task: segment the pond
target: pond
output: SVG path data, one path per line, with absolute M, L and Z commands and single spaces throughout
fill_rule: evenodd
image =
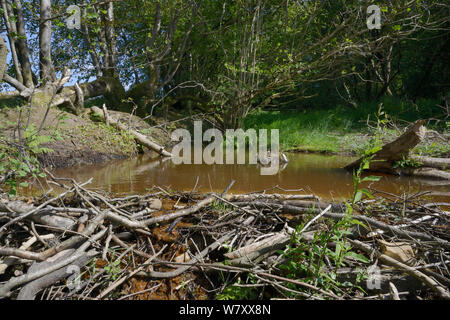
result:
M 270 193 L 313 193 L 324 199 L 331 200 L 349 199 L 353 191 L 353 175 L 342 168 L 356 158 L 351 157 L 296 153 L 286 153 L 289 160 L 288 165 L 276 175 L 264 176 L 260 174 L 260 167 L 256 165 L 206 165 L 184 164 L 176 165 L 169 159 L 156 158 L 150 154 L 140 155 L 131 159 L 112 161 L 104 164 L 58 169 L 53 170 L 54 174 L 60 177 L 71 177 L 82 183 L 92 177 L 93 181 L 88 187 L 94 189 L 99 189 L 115 194 L 141 194 L 156 185 L 178 191 L 189 191 L 194 190 L 204 192 L 222 192 L 232 180 L 236 181 L 229 193 L 245 193 L 266 190 Z M 383 176 L 379 182 L 371 183 L 370 187 L 381 191 L 400 195 L 404 192 L 414 193 L 416 192 L 431 191 L 436 195 L 432 198 L 437 201 L 448 201 L 450 197 L 450 182 L 444 181 L 384 175 L 376 173 Z

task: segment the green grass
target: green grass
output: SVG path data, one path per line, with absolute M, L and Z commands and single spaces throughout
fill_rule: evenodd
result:
M 246 118 L 245 125 L 246 129 L 250 128 L 261 129 L 279 129 L 280 140 L 281 148 L 286 151 L 294 149 L 322 152 L 348 152 L 358 147 L 353 144 L 355 136 L 360 135 L 354 130 L 352 130 L 353 124 L 352 119 L 346 117 L 344 113 L 339 110 L 321 110 L 319 111 L 299 112 L 261 111 L 250 115 Z
M 357 154 L 366 147 L 370 138 L 374 134 L 374 130 L 367 127 L 368 120 L 372 127 L 376 127 L 377 115 L 380 102 L 361 103 L 357 109 L 339 106 L 333 109 L 323 110 L 281 111 L 256 111 L 247 116 L 245 123 L 245 129 L 279 129 L 281 149 L 285 151 L 294 150 L 304 151 Z M 383 109 L 399 128 L 406 126 L 410 123 L 419 119 L 444 119 L 442 112 L 438 105 L 439 100 L 421 100 L 414 105 L 410 102 L 406 102 L 392 97 L 382 98 Z M 439 156 L 450 154 L 450 147 L 448 143 L 426 141 L 419 145 L 415 151 L 417 153 Z M 448 131 L 449 122 L 430 120 L 426 128 L 444 132 Z M 395 129 L 389 129 L 386 133 L 385 139 L 390 140 L 399 135 Z

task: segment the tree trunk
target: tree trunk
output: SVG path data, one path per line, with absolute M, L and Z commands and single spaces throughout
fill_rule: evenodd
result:
M 26 87 L 30 88 L 34 86 L 30 60 L 30 55 L 27 42 L 27 38 L 23 13 L 21 1 L 19 0 L 14 0 L 15 6 L 16 6 L 15 11 L 16 11 L 17 19 L 16 23 L 18 36 L 17 43 L 20 63 L 22 68 L 22 73 L 24 84 Z
M 56 76 L 55 72 L 51 58 L 51 28 L 52 24 L 51 19 L 51 0 L 40 0 L 40 26 L 39 30 L 40 64 L 40 79 L 42 80 L 42 84 L 44 85 L 49 82 L 53 82 L 56 80 Z
M 5 0 L 0 0 L 1 4 L 1 8 L 3 9 L 3 17 L 4 19 L 11 50 L 11 54 L 13 61 L 16 73 L 16 77 L 19 82 L 23 84 L 23 80 L 21 68 L 18 57 L 16 47 L 17 46 L 15 38 L 11 35 L 17 34 L 16 25 L 10 21 L 9 14 L 10 16 L 11 9 L 9 5 Z
M 2 35 L 0 35 L 0 84 L 3 80 L 3 76 L 5 72 L 7 65 L 7 60 L 8 50 L 6 42 L 4 39 Z

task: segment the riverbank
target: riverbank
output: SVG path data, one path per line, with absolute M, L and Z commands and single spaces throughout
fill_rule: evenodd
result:
M 369 147 L 375 137 L 380 133 L 377 125 L 379 109 L 378 104 L 363 104 L 357 109 L 338 107 L 334 109 L 309 111 L 262 111 L 250 113 L 245 122 L 245 129 L 279 129 L 281 149 L 286 152 L 318 153 L 351 156 L 358 156 Z M 109 160 L 129 158 L 145 151 L 129 133 L 107 125 L 86 107 L 81 117 L 55 108 L 50 108 L 43 127 L 35 141 L 45 150 L 36 155 L 42 166 L 56 168 L 101 163 Z M 18 109 L 5 107 L 0 110 L 0 137 L 8 138 L 17 133 L 18 122 L 22 129 L 21 135 L 35 135 L 47 111 L 45 107 L 35 107 L 29 118 L 27 108 Z M 171 124 L 163 131 L 161 124 L 165 121 L 161 118 L 152 117 L 152 125 L 140 118 L 129 114 L 110 110 L 111 115 L 159 145 L 167 148 L 170 144 L 170 131 L 181 126 L 190 127 L 191 118 Z M 400 135 L 410 122 L 421 117 L 437 115 L 439 110 L 431 108 L 432 112 L 427 114 L 411 111 L 412 106 L 398 101 L 385 104 L 386 114 L 381 115 L 385 121 L 382 134 L 382 142 L 390 141 Z M 413 150 L 413 154 L 446 158 L 450 157 L 449 129 L 445 122 L 430 120 L 427 124 L 426 138 Z M 179 112 L 171 115 L 171 120 L 183 119 L 190 116 Z M 0 143 L 0 151 L 9 149 L 5 144 Z M 30 128 L 25 132 L 25 127 Z
M 0 150 L 8 151 L 7 141 L 13 136 L 19 137 L 17 127 L 21 128 L 20 137 L 25 138 L 29 138 L 30 142 L 36 149 L 36 156 L 42 166 L 53 168 L 69 167 L 81 165 L 100 163 L 110 160 L 128 158 L 136 155 L 142 151 L 142 147 L 136 143 L 135 138 L 126 132 L 107 125 L 100 119 L 91 114 L 90 109 L 86 108 L 83 114 L 78 116 L 56 108 L 50 108 L 47 113 L 47 107 L 33 107 L 33 111 L 28 116 L 28 109 L 24 106 L 22 109 L 12 108 L 0 108 L 0 137 L 3 141 L 0 145 Z M 109 111 L 111 115 L 135 130 L 147 136 L 158 144 L 165 145 L 170 141 L 167 133 L 158 128 L 153 128 L 146 122 L 140 118 L 123 112 Z M 40 131 L 41 124 L 45 116 L 45 120 Z
M 377 120 L 379 105 L 374 104 L 363 104 L 356 109 L 348 107 L 337 107 L 333 109 L 319 110 L 263 111 L 255 112 L 246 117 L 245 128 L 264 129 L 280 129 L 280 142 L 282 149 L 287 152 L 307 152 L 358 156 L 370 145 L 371 141 L 377 133 Z M 392 101 L 386 100 L 383 106 L 382 120 L 384 125 L 382 135 L 383 142 L 390 141 L 399 136 L 405 128 L 417 119 L 430 119 L 426 124 L 427 131 L 425 139 L 412 152 L 418 155 L 446 158 L 450 157 L 450 127 L 443 120 L 442 111 L 437 107 L 433 108 L 430 106 L 431 111 L 426 113 L 415 111 L 414 106 L 400 101 Z M 420 110 L 425 109 L 422 105 Z

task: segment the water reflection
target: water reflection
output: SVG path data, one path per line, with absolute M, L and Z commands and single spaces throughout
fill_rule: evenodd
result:
M 190 165 L 184 164 L 176 165 L 169 159 L 161 159 L 149 154 L 139 156 L 133 159 L 114 161 L 105 164 L 59 169 L 53 171 L 57 176 L 74 178 L 78 181 L 85 181 L 93 177 L 93 183 L 88 187 L 96 188 L 119 194 L 143 193 L 154 185 L 169 187 L 175 190 L 191 191 L 194 186 L 198 176 L 198 182 L 196 190 L 205 192 L 214 191 L 220 192 L 224 190 L 231 180 L 237 180 L 230 192 L 239 193 L 257 191 L 269 189 L 276 185 L 285 190 L 303 189 L 307 192 L 312 192 L 326 199 L 337 199 L 348 198 L 352 195 L 353 181 L 352 174 L 342 169 L 345 165 L 351 162 L 354 158 L 338 156 L 331 156 L 312 154 L 291 154 L 287 154 L 290 163 L 277 174 L 272 176 L 260 176 L 260 168 L 256 165 Z M 414 192 L 431 190 L 445 194 L 438 199 L 444 198 L 449 199 L 450 188 L 449 184 L 434 185 L 436 181 L 403 177 L 385 176 L 378 182 L 372 183 L 371 187 L 390 193 L 400 194 L 405 191 Z M 289 191 L 278 190 L 275 192 L 282 192 L 293 193 Z

